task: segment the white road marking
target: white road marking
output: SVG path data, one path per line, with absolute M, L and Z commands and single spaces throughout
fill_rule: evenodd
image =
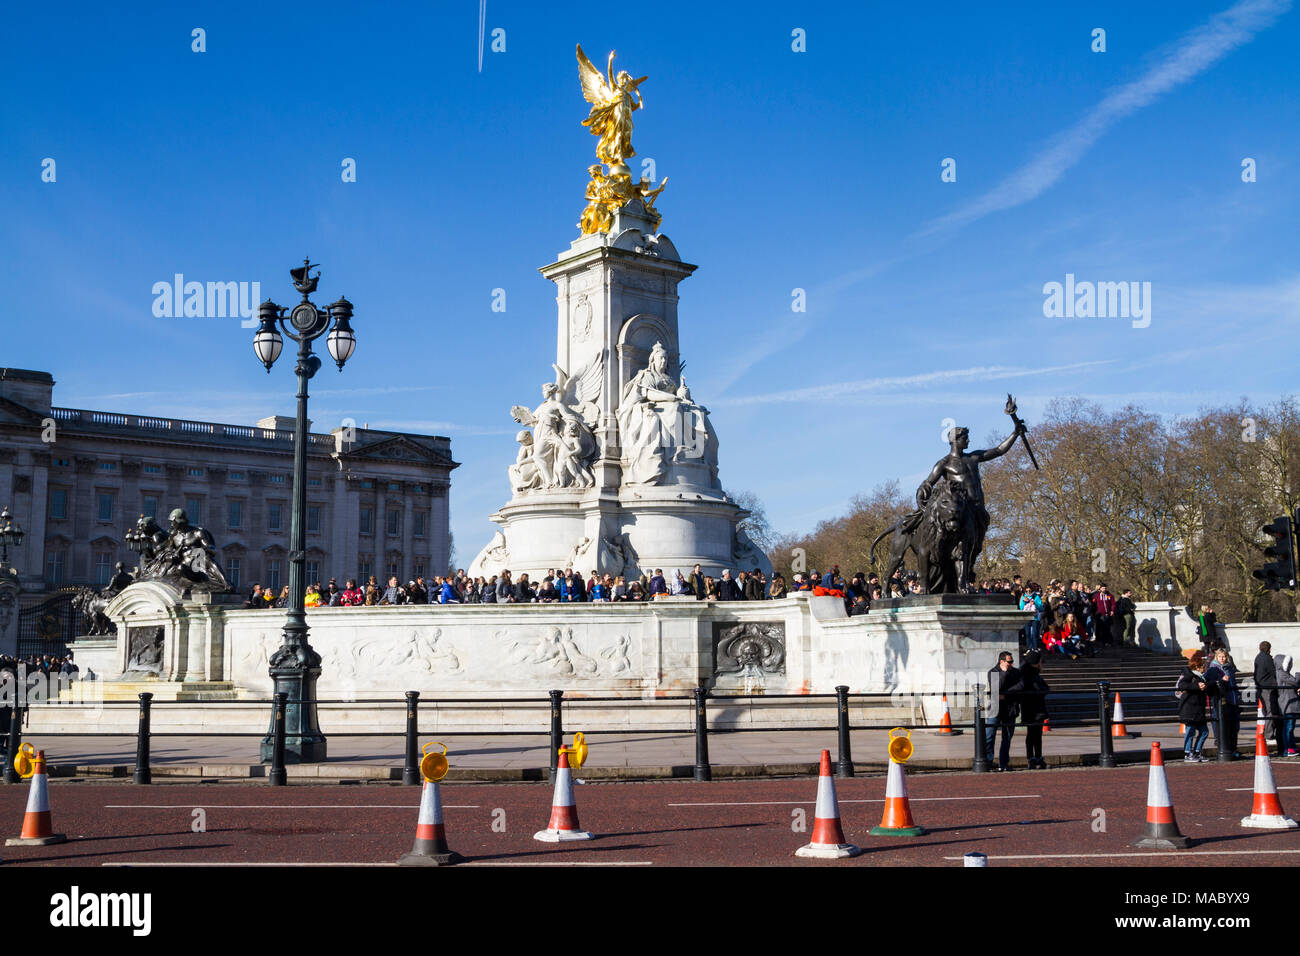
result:
M 1240 787 L 1238 788 L 1226 788 L 1226 792 L 1253 792 L 1254 787 Z M 1279 790 L 1300 790 L 1300 786 L 1276 786 L 1275 789 Z
M 633 866 L 649 866 L 653 865 L 652 861 L 477 861 L 471 860 L 459 865 L 466 866 L 517 866 L 521 867 L 534 866 L 542 867 L 547 866 L 601 866 L 610 867 Z
M 225 863 L 140 861 L 101 863 L 103 867 L 309 867 L 352 867 L 395 866 L 399 864 L 388 862 L 371 863 L 357 862 L 231 862 Z M 468 860 L 458 865 L 463 866 L 539 866 L 586 866 L 601 867 L 652 866 L 652 861 L 480 861 Z
M 989 860 L 1079 859 L 1130 857 L 1142 858 L 1161 857 L 1179 857 L 1195 855 L 1209 855 L 1213 856 L 1232 855 L 1263 855 L 1270 854 L 1277 855 L 1300 854 L 1300 849 L 1278 850 L 1174 850 L 1163 852 L 1139 852 L 1117 853 L 1079 854 L 987 855 Z M 944 857 L 943 860 L 954 861 L 965 859 L 962 857 Z
M 352 805 L 348 804 L 328 805 L 225 805 L 200 802 L 195 802 L 177 805 L 105 805 L 104 809 L 191 809 L 196 808 L 213 809 L 419 809 L 419 803 L 395 805 Z M 444 809 L 480 809 L 480 805 L 444 805 Z
M 666 804 L 670 807 L 709 807 L 732 806 L 780 806 L 815 805 L 815 800 L 798 801 L 725 802 L 675 803 Z M 1041 798 L 1040 794 L 1022 794 L 1016 795 L 973 796 L 967 797 L 934 797 L 922 798 L 909 796 L 909 802 L 925 802 L 967 800 L 996 800 Z M 848 799 L 840 798 L 837 802 L 841 804 L 866 803 L 885 803 L 884 798 L 872 799 Z
M 127 868 L 140 867 L 358 867 L 381 866 L 397 866 L 397 863 L 329 862 L 226 862 L 171 862 L 140 861 L 136 862 L 116 862 L 102 863 L 101 867 L 123 867 Z

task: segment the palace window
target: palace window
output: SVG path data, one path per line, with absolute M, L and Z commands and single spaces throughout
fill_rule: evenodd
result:
M 359 532 L 363 534 L 373 534 L 373 510 L 370 508 L 360 508 L 359 521 Z
M 113 520 L 113 495 L 108 493 L 99 493 L 98 498 L 97 520 L 104 522 L 108 522 Z
M 64 583 L 65 569 L 65 554 L 61 551 L 51 551 L 47 553 L 46 576 L 47 583 L 51 585 L 60 585 Z
M 267 560 L 266 574 L 268 583 L 267 586 L 278 598 L 281 587 L 281 566 L 282 562 L 278 559 Z
M 401 524 L 401 511 L 396 509 L 392 509 L 387 512 L 387 534 L 390 536 L 396 536 L 400 534 Z
M 51 519 L 66 519 L 67 515 L 67 489 L 52 489 L 50 492 L 50 511 L 49 515 Z
M 268 504 L 268 530 L 274 532 L 280 531 L 282 526 L 282 506 L 279 504 Z
M 321 517 L 321 509 L 319 505 L 309 505 L 307 509 L 307 532 L 320 533 Z
M 99 552 L 95 554 L 95 579 L 97 587 L 102 588 L 108 584 L 112 573 L 112 561 L 111 554 L 107 552 Z
M 243 502 L 240 500 L 232 500 L 228 502 L 228 525 L 230 529 L 239 529 L 242 525 L 242 506 Z

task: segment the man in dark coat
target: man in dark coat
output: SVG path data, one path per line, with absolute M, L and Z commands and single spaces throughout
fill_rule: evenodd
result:
M 1263 705 L 1265 717 L 1278 717 L 1277 675 L 1270 642 L 1264 641 L 1259 644 L 1259 653 L 1254 660 L 1253 675 L 1257 698 Z M 1275 741 L 1280 743 L 1281 735 L 1280 721 L 1272 720 L 1266 732 L 1266 736 L 1272 735 Z
M 734 601 L 743 599 L 740 589 L 735 581 L 731 578 L 729 570 L 724 570 L 722 578 L 718 585 L 718 599 L 724 601 Z
M 1031 650 L 1024 655 L 1018 679 L 1006 689 L 1007 696 L 1017 702 L 1020 708 L 1021 721 L 1025 728 L 1026 752 L 1030 769 L 1047 769 L 1042 753 L 1042 738 L 1043 728 L 1049 716 L 1046 706 L 1046 697 L 1051 689 L 1040 675 L 1041 656 L 1037 650 Z
M 988 671 L 989 704 L 985 734 L 986 758 L 992 771 L 1003 772 L 1009 769 L 1010 747 L 1019 706 L 1014 698 L 1007 695 L 1006 690 L 1020 680 L 1020 672 L 1013 664 L 1014 657 L 1010 651 L 1003 651 L 999 656 L 997 665 Z M 994 739 L 1000 727 L 1002 735 L 996 766 L 993 759 Z
M 698 601 L 706 598 L 706 590 L 704 576 L 701 569 L 701 565 L 695 564 L 687 580 L 692 593 Z

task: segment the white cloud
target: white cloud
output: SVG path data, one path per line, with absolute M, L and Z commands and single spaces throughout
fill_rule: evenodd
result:
M 1053 137 L 1042 151 L 992 189 L 953 212 L 932 221 L 916 235 L 927 236 L 959 228 L 986 215 L 1023 204 L 1035 198 L 1057 182 L 1111 126 L 1199 75 L 1233 50 L 1249 42 L 1259 32 L 1269 27 L 1292 6 L 1290 0 L 1242 0 L 1177 40 L 1143 76 L 1110 92 L 1106 97 L 1076 123 Z
M 965 382 L 982 382 L 1049 375 L 1112 364 L 1113 360 L 1095 360 L 1064 365 L 1031 368 L 1007 366 L 984 366 L 962 369 L 945 370 L 908 376 L 882 377 L 808 387 L 784 391 L 716 400 L 710 404 L 721 406 L 732 406 L 841 400 L 847 397 L 869 393 L 873 398 L 880 397 L 879 393 L 906 392 L 935 385 Z

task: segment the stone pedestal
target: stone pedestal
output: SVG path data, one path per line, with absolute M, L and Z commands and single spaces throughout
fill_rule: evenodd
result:
M 204 684 L 220 680 L 223 633 L 222 617 L 225 611 L 242 603 L 240 596 L 197 592 L 185 597 L 176 587 L 158 581 L 147 581 L 129 585 L 109 603 L 104 612 L 117 627 L 116 668 L 100 675 L 106 679 L 151 680 Z
M 704 407 L 693 400 L 683 378 L 678 333 L 677 286 L 697 268 L 681 260 L 670 238 L 654 233 L 657 223 L 635 199 L 618 212 L 610 233 L 578 237 L 542 274 L 556 284 L 558 313 L 555 381 L 544 386 L 543 403 L 534 410 L 516 405 L 514 415 L 534 431 L 521 433 L 522 458 L 510 470 L 512 499 L 490 517 L 503 528 L 470 565 L 470 574 L 488 576 L 506 569 L 538 579 L 553 567 L 634 576 L 661 568 L 668 574 L 700 564 L 705 575 L 760 567 L 770 576 L 770 561 L 736 528 L 746 513 L 725 493 L 718 477 L 718 441 Z M 555 436 L 568 436 L 569 446 Z
M 817 684 L 827 684 L 835 674 L 843 674 L 852 692 L 888 693 L 898 699 L 911 698 L 922 704 L 927 720 L 938 721 L 943 693 L 949 695 L 953 720 L 971 719 L 972 709 L 966 698 L 959 696 L 988 683 L 987 672 L 995 665 L 1000 651 L 1010 651 L 1019 659 L 1019 631 L 1033 617 L 1030 612 L 1018 610 L 1011 596 L 946 594 L 873 601 L 872 610 L 862 618 L 847 618 L 841 626 L 830 620 L 821 625 L 814 674 Z

